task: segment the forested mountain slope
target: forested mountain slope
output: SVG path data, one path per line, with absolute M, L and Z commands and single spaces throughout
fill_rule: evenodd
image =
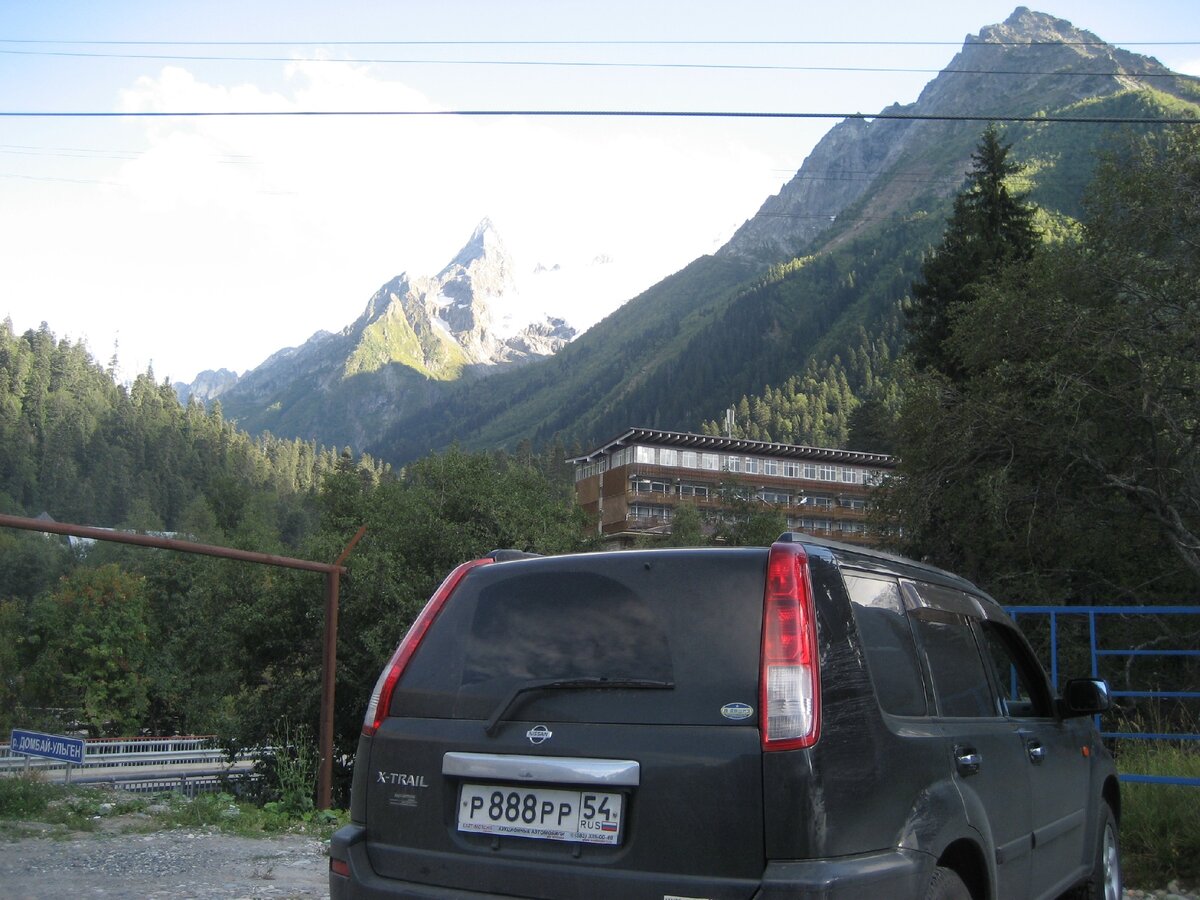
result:
M 197 402 L 182 406 L 168 383 L 157 384 L 151 371 L 139 376 L 127 387 L 116 384 L 112 372 L 94 361 L 83 344 L 59 340 L 46 326 L 17 335 L 8 319 L 0 323 L 0 511 L 33 516 L 46 512 L 59 521 L 149 529 L 233 533 L 249 510 L 260 502 L 284 523 L 283 532 L 298 530 L 300 522 L 286 522 L 290 515 L 303 517 L 302 502 L 339 463 L 338 454 L 315 443 L 246 434 L 224 419 L 219 405 L 208 411 Z M 366 470 L 383 471 L 366 460 Z
M 985 27 L 911 105 L 890 107 L 874 120 L 849 120 L 832 128 L 788 185 L 715 256 L 702 258 L 635 298 L 550 360 L 478 384 L 445 386 L 437 403 L 404 416 L 367 448 L 375 455 L 398 462 L 455 442 L 471 447 L 505 446 L 526 438 L 542 443 L 557 435 L 570 447 L 600 441 L 633 424 L 690 431 L 722 418 L 723 409 L 790 393 L 793 414 L 760 413 L 758 427 L 739 421 L 739 431 L 759 437 L 834 445 L 846 441 L 848 416 L 860 401 L 886 389 L 888 361 L 900 350 L 900 311 L 925 254 L 940 238 L 954 193 L 961 185 L 986 118 L 1088 118 L 1086 123 L 1013 121 L 1003 131 L 1023 172 L 1018 186 L 1043 210 L 1041 224 L 1048 237 L 1071 226 L 1101 149 L 1132 126 L 1094 120 L 1196 116 L 1200 81 L 1171 73 L 1154 60 L 1115 48 L 1062 20 L 1019 8 L 1003 25 Z

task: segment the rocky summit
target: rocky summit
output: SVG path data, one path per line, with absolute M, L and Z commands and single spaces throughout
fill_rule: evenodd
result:
M 435 276 L 410 279 L 405 273 L 391 280 L 372 297 L 360 318 L 343 332 L 354 341 L 354 348 L 346 362 L 345 374 L 349 376 L 397 362 L 406 364 L 434 379 L 460 378 L 466 366 L 486 367 L 525 361 L 554 353 L 573 337 L 576 332 L 560 318 L 535 314 L 527 321 L 519 321 L 522 304 L 512 261 L 492 223 L 484 218 L 458 255 Z
M 435 276 L 396 275 L 377 290 L 356 320 L 338 333 L 319 332 L 299 347 L 282 349 L 223 391 L 206 397 L 219 397 L 225 412 L 247 429 L 359 445 L 381 424 L 432 399 L 438 383 L 474 378 L 554 354 L 575 336 L 575 329 L 562 318 L 542 310 L 522 296 L 512 262 L 495 227 L 485 218 L 453 259 Z
M 919 187 L 952 171 L 965 172 L 969 165 L 968 144 L 950 166 L 934 150 L 964 126 L 954 117 L 994 116 L 998 119 L 1054 110 L 1067 111 L 1073 104 L 1145 89 L 1171 90 L 1176 77 L 1156 60 L 1107 44 L 1093 33 L 1053 16 L 1019 7 L 1002 23 L 986 26 L 976 35 L 967 35 L 962 48 L 911 104 L 894 104 L 873 117 L 847 119 L 834 126 L 815 147 L 795 176 L 742 227 L 718 254 L 770 264 L 793 258 L 834 227 L 840 215 L 861 199 L 871 198 L 871 215 L 876 221 L 907 206 Z M 943 196 L 956 191 L 960 183 L 952 179 L 941 182 Z M 984 127 L 981 121 L 968 124 L 972 134 Z

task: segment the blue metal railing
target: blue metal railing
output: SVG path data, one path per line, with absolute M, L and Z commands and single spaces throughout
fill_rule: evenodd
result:
M 1192 616 L 1200 619 L 1200 606 L 1039 606 L 1008 606 L 1007 611 L 1019 625 L 1023 617 L 1037 616 L 1048 617 L 1049 637 L 1049 671 L 1055 690 L 1059 685 L 1059 619 L 1063 617 L 1086 617 L 1090 671 L 1093 677 L 1101 677 L 1100 662 L 1107 658 L 1163 658 L 1176 657 L 1200 659 L 1200 649 L 1170 649 L 1120 648 L 1102 646 L 1099 631 L 1101 618 L 1109 616 Z M 1200 700 L 1200 690 L 1111 690 L 1113 698 L 1183 701 Z M 1131 740 L 1160 740 L 1185 741 L 1200 740 L 1200 734 L 1190 733 L 1108 731 L 1102 729 L 1101 717 L 1097 717 L 1097 726 L 1105 738 Z M 1121 781 L 1130 782 L 1200 786 L 1200 778 L 1121 773 Z

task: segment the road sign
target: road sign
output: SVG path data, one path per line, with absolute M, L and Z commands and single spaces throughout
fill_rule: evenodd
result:
M 85 746 L 84 739 L 61 736 L 14 729 L 11 733 L 10 753 L 50 759 L 71 764 L 80 765 L 84 762 Z

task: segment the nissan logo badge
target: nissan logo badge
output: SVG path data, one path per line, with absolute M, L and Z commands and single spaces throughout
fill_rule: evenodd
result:
M 537 745 L 551 738 L 553 733 L 544 725 L 537 725 L 526 732 L 526 736 L 532 744 Z

